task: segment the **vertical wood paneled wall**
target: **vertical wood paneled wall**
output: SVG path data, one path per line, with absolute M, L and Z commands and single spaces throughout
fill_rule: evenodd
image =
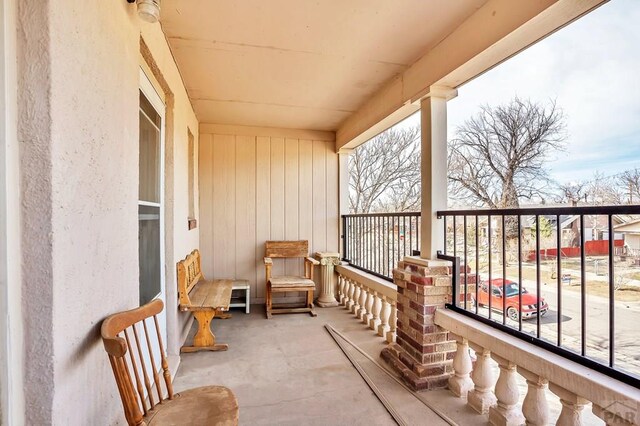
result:
M 265 284 L 263 258 L 265 240 L 309 240 L 311 254 L 320 251 L 339 252 L 338 165 L 338 157 L 334 149 L 334 142 L 319 132 L 273 131 L 273 136 L 268 135 L 270 130 L 210 125 L 201 125 L 199 148 L 200 240 L 203 272 L 207 278 L 233 278 L 249 280 L 252 289 L 251 294 L 256 302 L 264 302 Z M 274 261 L 273 274 L 300 274 L 302 269 L 297 261 Z

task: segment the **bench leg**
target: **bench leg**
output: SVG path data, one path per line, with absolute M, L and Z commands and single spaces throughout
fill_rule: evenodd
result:
M 210 328 L 210 324 L 216 313 L 213 311 L 196 311 L 193 313 L 198 325 L 198 330 L 193 341 L 193 346 L 184 346 L 181 348 L 181 352 L 194 352 L 202 350 L 215 351 L 224 351 L 228 349 L 228 344 L 215 344 L 215 337 Z
M 273 318 L 272 317 L 272 295 L 271 286 L 270 282 L 267 283 L 266 300 L 266 315 L 267 319 Z

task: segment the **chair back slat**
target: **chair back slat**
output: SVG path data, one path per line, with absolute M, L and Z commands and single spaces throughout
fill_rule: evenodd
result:
M 112 366 L 115 364 L 118 373 L 120 384 L 119 388 L 123 402 L 125 413 L 127 420 L 130 425 L 139 425 L 143 424 L 143 418 L 138 405 L 136 401 L 135 396 L 127 366 L 124 357 L 114 357 L 114 362 Z
M 157 317 L 156 315 L 153 316 L 161 357 L 161 362 L 165 384 L 167 391 L 167 399 L 173 400 L 173 390 L 171 380 L 171 376 L 167 360 L 164 349 L 160 330 Z
M 164 304 L 159 300 L 154 300 L 145 306 L 113 315 L 103 321 L 101 332 L 105 349 L 107 351 L 123 406 L 127 423 L 131 425 L 144 425 L 143 416 L 150 415 L 156 405 L 163 402 L 163 392 L 162 383 L 164 383 L 167 397 L 172 400 L 174 396 L 171 381 L 171 377 L 161 336 L 161 332 L 156 315 L 162 311 Z M 153 317 L 155 333 L 149 329 L 145 319 Z M 144 337 L 139 335 L 139 325 L 141 321 L 144 332 L 145 343 L 140 341 Z M 157 365 L 154 355 L 154 347 L 156 355 L 160 352 L 160 364 Z M 161 367 L 164 380 L 160 377 L 160 371 L 157 367 Z M 149 363 L 150 370 L 146 369 Z M 158 398 L 156 403 L 155 393 Z M 153 382 L 149 379 L 153 376 Z M 155 385 L 156 391 L 152 390 Z
M 308 256 L 308 240 L 302 240 L 300 241 L 265 241 L 265 257 L 274 258 L 303 258 Z
M 127 401 L 127 396 L 124 388 L 122 372 L 121 368 L 119 366 L 118 358 L 113 356 L 109 355 L 109 360 L 113 370 L 116 381 L 117 386 L 123 405 L 127 419 L 131 417 L 130 407 Z
M 148 412 L 145 400 L 143 387 L 140 378 L 137 366 L 135 360 L 134 353 L 132 349 L 127 329 L 125 329 L 124 333 L 131 362 L 134 375 L 136 382 L 136 387 L 140 403 L 142 407 L 145 417 Z
M 149 355 L 150 357 L 150 361 L 152 369 L 151 371 L 153 376 L 154 383 L 157 391 L 159 404 L 161 404 L 163 399 L 162 393 L 162 389 L 160 383 L 160 378 L 153 354 L 153 348 L 152 348 L 148 331 L 146 322 L 144 319 L 142 322 Z
M 147 396 L 149 400 L 150 408 L 151 409 L 155 408 L 155 403 L 152 391 L 151 383 L 149 377 L 145 363 L 142 348 L 138 334 L 136 324 L 133 324 L 132 327 L 136 343 L 138 353 L 142 371 L 145 385 L 147 392 Z

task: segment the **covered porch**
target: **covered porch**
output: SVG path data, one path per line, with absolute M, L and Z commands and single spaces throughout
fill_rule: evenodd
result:
M 448 242 L 438 214 L 447 209 L 447 101 L 456 96 L 458 87 L 603 4 L 603 0 L 558 0 L 513 2 L 509 0 L 313 2 L 284 0 L 275 3 L 162 0 L 159 22 L 142 22 L 136 4 L 125 0 L 102 2 L 25 1 L 3 0 L 4 64 L 4 165 L 0 172 L 6 200 L 0 224 L 4 242 L 2 262 L 2 294 L 0 395 L 2 424 L 90 424 L 98 417 L 107 424 L 124 424 L 121 401 L 100 338 L 100 324 L 107 316 L 159 297 L 166 305 L 160 323 L 176 391 L 211 384 L 228 386 L 238 397 L 241 424 L 394 424 L 394 420 L 323 326 L 330 324 L 352 342 L 350 351 L 407 424 L 595 424 L 637 421 L 638 388 L 502 333 L 445 308 L 455 297 L 455 263 L 437 258 Z M 347 256 L 348 162 L 353 149 L 414 113 L 421 114 L 422 210 L 410 220 L 415 227 L 415 244 L 391 268 L 398 267 L 394 283 L 345 262 Z M 176 264 L 194 249 L 200 250 L 205 278 L 247 280 L 252 304 L 251 315 L 235 310 L 231 319 L 212 321 L 217 340 L 229 344 L 229 351 L 181 354 L 180 348 L 193 337 L 196 326 L 190 313 L 180 312 Z M 288 314 L 265 320 L 266 279 L 263 257 L 267 240 L 308 240 L 309 255 L 325 261 L 315 269 L 316 294 L 329 306 L 317 308 L 318 318 Z M 303 267 L 289 260 L 273 264 L 274 275 L 298 275 Z M 156 256 L 145 273 L 149 251 Z M 295 294 L 278 301 L 297 302 Z M 145 246 L 142 235 L 155 239 Z

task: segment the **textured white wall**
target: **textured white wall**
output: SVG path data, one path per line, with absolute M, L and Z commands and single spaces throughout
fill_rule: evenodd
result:
M 139 21 L 133 7 L 124 1 L 110 2 L 50 0 L 50 121 L 52 278 L 53 310 L 52 314 L 54 389 L 52 420 L 54 424 L 78 424 L 103 419 L 105 424 L 122 417 L 121 406 L 110 368 L 99 337 L 100 322 L 109 314 L 136 306 L 138 301 L 138 231 L 137 210 L 138 188 L 138 153 Z
M 26 0 L 19 3 L 19 120 L 21 155 L 23 274 L 22 290 L 25 334 L 25 419 L 27 424 L 111 424 L 123 421 L 122 407 L 113 376 L 99 336 L 100 323 L 108 314 L 137 306 L 138 301 L 138 98 L 141 31 L 172 96 L 172 108 L 167 157 L 167 242 L 167 263 L 168 323 L 172 323 L 169 351 L 175 352 L 180 343 L 180 327 L 186 325 L 187 317 L 178 317 L 175 299 L 175 261 L 198 245 L 198 231 L 187 231 L 187 125 L 194 135 L 198 134 L 197 122 L 158 24 L 146 24 L 139 20 L 134 6 L 123 1 L 49 0 Z
M 30 1 L 20 2 L 18 13 L 18 52 L 19 79 L 18 96 L 18 137 L 20 145 L 22 211 L 22 252 L 23 272 L 30 278 L 22 282 L 24 325 L 26 423 L 33 424 L 50 424 L 52 420 L 53 388 L 53 296 L 52 275 L 53 263 L 51 255 L 52 243 L 51 136 L 50 107 L 50 87 L 51 83 L 50 56 L 47 46 L 50 40 L 49 31 L 48 2 Z

